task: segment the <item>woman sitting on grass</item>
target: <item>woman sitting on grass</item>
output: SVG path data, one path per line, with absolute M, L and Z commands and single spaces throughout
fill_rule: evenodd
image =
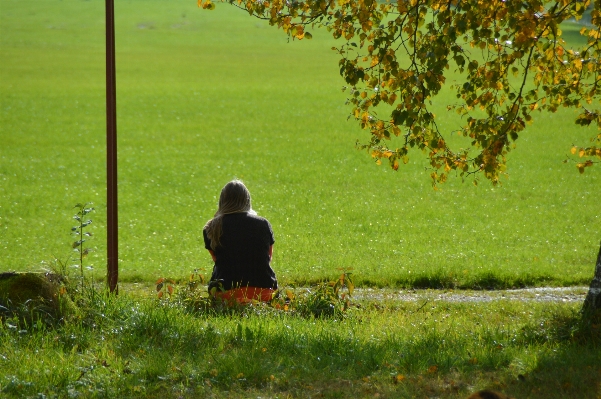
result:
M 208 290 L 220 284 L 225 291 L 218 289 L 215 293 L 216 297 L 233 302 L 245 303 L 253 300 L 270 301 L 277 286 L 277 280 L 275 274 L 270 265 L 274 240 L 272 229 L 270 224 L 266 219 L 259 216 L 252 210 L 250 193 L 244 184 L 238 180 L 233 180 L 225 185 L 220 194 L 218 210 L 213 218 L 207 222 L 203 230 L 205 247 L 210 253 L 215 263 Z

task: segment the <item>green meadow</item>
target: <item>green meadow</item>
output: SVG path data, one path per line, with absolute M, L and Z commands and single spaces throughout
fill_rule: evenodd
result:
M 575 127 L 573 111 L 537 115 L 509 155 L 508 176 L 499 187 L 452 178 L 437 191 L 431 185 L 425 154 L 415 153 L 397 173 L 354 146 L 368 136 L 350 119 L 333 40 L 326 31 L 313 29 L 313 40 L 291 41 L 280 31 L 221 2 L 214 11 L 200 10 L 194 0 L 116 0 L 116 38 L 119 172 L 119 296 L 109 295 L 79 283 L 70 233 L 77 203 L 94 202 L 91 245 L 95 250 L 86 261 L 86 284 L 103 287 L 106 260 L 105 83 L 104 2 L 100 0 L 0 0 L 0 271 L 41 271 L 64 263 L 72 280 L 66 287 L 77 307 L 63 318 L 30 320 L 37 310 L 25 304 L 15 309 L 0 308 L 0 396 L 10 398 L 375 398 L 464 398 L 478 389 L 494 389 L 518 398 L 598 398 L 601 392 L 600 321 L 581 318 L 579 299 L 591 280 L 601 237 L 601 169 L 596 165 L 580 175 L 572 162 L 564 163 L 573 144 L 584 144 L 596 131 Z M 216 210 L 220 187 L 233 178 L 241 178 L 251 190 L 255 210 L 271 221 L 276 238 L 273 265 L 282 286 L 300 286 L 288 311 L 256 304 L 236 311 L 202 307 L 206 289 L 188 295 L 183 280 L 196 268 L 207 277 L 213 265 L 202 241 L 202 228 Z M 338 276 L 341 269 L 351 270 L 357 287 L 366 288 L 353 298 L 350 308 L 331 317 L 314 317 L 305 312 L 314 284 Z M 576 285 L 561 300 L 541 301 L 537 291 L 521 294 L 479 292 L 480 300 L 469 289 Z M 444 111 L 453 94 L 447 90 L 436 103 L 439 127 L 456 131 L 462 120 Z M 160 277 L 179 279 L 174 295 L 158 299 L 152 285 Z M 577 25 L 565 26 L 569 40 L 576 41 Z M 449 300 L 459 291 L 465 300 Z M 452 141 L 459 146 L 466 144 L 459 136 Z
M 272 222 L 276 238 L 273 266 L 283 285 L 305 285 L 335 276 L 338 268 L 353 269 L 356 283 L 363 286 L 503 288 L 507 287 L 585 285 L 590 281 L 599 244 L 601 176 L 595 166 L 580 176 L 573 163 L 564 163 L 572 144 L 585 144 L 595 131 L 575 126 L 572 111 L 535 115 L 535 123 L 526 129 L 509 155 L 508 176 L 498 188 L 481 179 L 477 186 L 454 177 L 437 191 L 432 189 L 424 153 L 413 153 L 409 163 L 395 172 L 385 165 L 377 166 L 368 153 L 356 150 L 355 143 L 369 138 L 348 115 L 332 39 L 325 30 L 313 29 L 313 40 L 290 41 L 282 32 L 223 3 L 213 11 L 198 9 L 195 1 L 116 1 L 116 37 L 119 174 L 119 265 L 121 282 L 151 282 L 160 277 L 181 278 L 196 268 L 209 275 L 212 265 L 202 241 L 202 227 L 215 211 L 220 188 L 232 178 L 241 178 L 252 192 L 254 209 Z M 0 0 L 0 271 L 41 270 L 55 258 L 66 261 L 70 255 L 73 206 L 79 202 L 93 202 L 96 209 L 90 230 L 96 235 L 89 243 L 95 250 L 88 260 L 88 275 L 105 278 L 106 250 L 104 2 L 98 0 L 28 1 Z M 453 94 L 449 91 L 436 100 L 440 127 L 454 131 L 461 121 L 443 111 Z

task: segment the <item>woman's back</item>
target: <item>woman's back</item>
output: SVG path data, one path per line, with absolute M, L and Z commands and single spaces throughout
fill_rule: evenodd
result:
M 241 212 L 224 215 L 222 219 L 222 232 L 220 238 L 220 243 L 213 251 L 215 258 L 215 265 L 211 280 L 222 280 L 224 289 L 228 290 L 233 288 L 244 287 L 277 288 L 277 280 L 275 274 L 270 266 L 270 247 L 275 243 L 270 223 L 266 219 L 248 212 Z M 211 241 L 205 229 L 203 233 L 206 249 L 212 250 Z

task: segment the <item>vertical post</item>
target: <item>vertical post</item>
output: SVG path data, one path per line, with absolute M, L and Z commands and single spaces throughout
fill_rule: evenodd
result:
M 114 9 L 114 0 L 105 0 L 106 12 L 106 98 L 107 120 L 107 281 L 110 292 L 118 293 L 118 214 L 117 207 L 118 203 L 117 198 L 117 152 L 116 95 L 115 50 Z

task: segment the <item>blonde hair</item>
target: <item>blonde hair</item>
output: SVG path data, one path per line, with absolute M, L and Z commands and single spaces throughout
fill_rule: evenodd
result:
M 251 202 L 251 197 L 250 193 L 242 181 L 235 179 L 226 184 L 221 191 L 219 200 L 218 209 L 213 218 L 207 222 L 204 228 L 211 243 L 211 247 L 214 251 L 220 244 L 220 238 L 222 234 L 222 227 L 223 215 L 245 212 L 256 214 L 252 209 Z

